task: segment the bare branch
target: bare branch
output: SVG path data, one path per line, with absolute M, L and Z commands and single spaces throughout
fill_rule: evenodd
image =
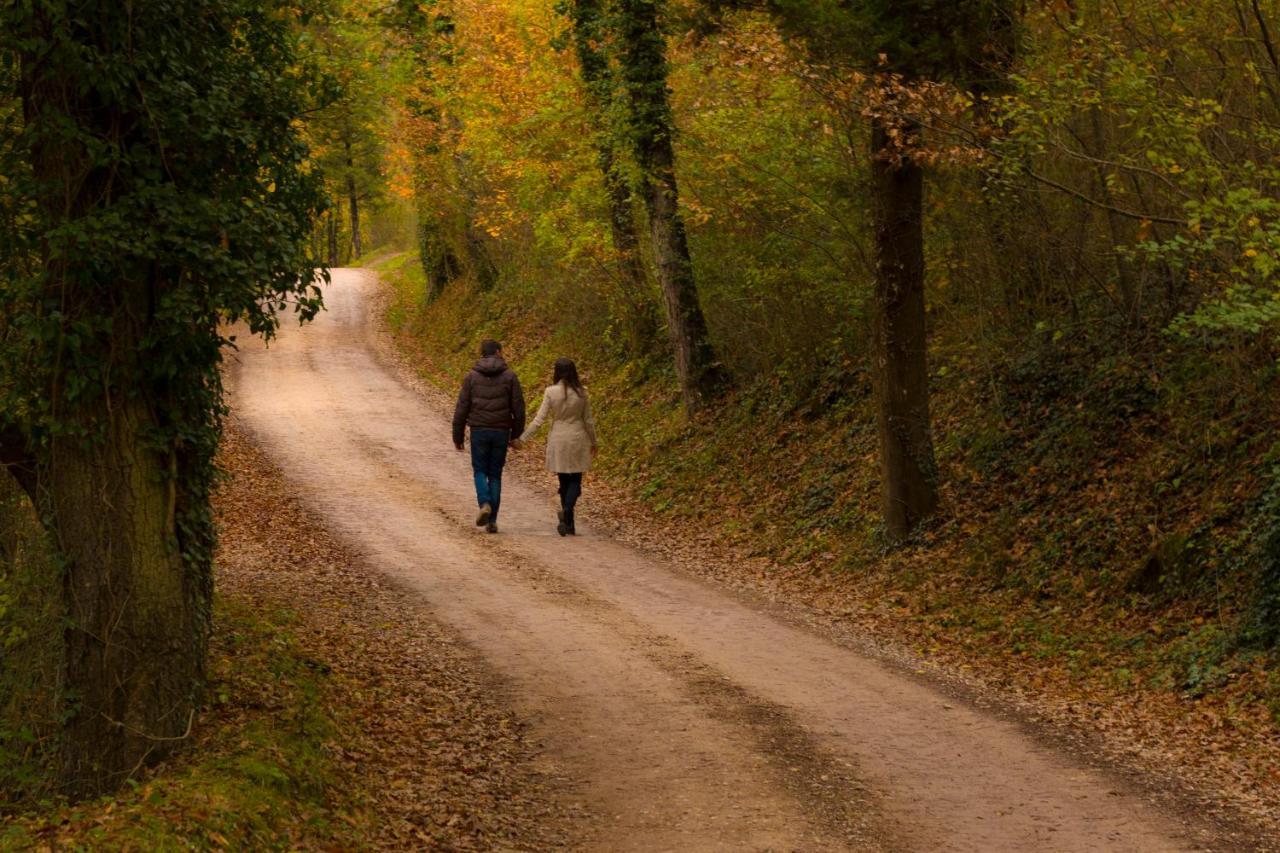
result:
M 1027 169 L 1026 174 L 1036 181 L 1065 193 L 1094 207 L 1128 218 L 1140 221 L 1146 221 L 1185 227 L 1189 225 L 1188 220 L 1152 214 L 1147 214 L 1122 208 L 1099 201 L 1086 194 L 1037 173 L 1031 169 Z

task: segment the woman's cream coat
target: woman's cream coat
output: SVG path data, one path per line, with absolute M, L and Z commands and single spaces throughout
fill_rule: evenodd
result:
M 589 400 L 585 390 L 580 394 L 561 383 L 547 387 L 536 417 L 520 437 L 521 442 L 529 440 L 549 417 L 552 422 L 546 448 L 546 469 L 554 473 L 576 473 L 589 471 L 591 463 L 591 449 L 597 445 L 596 432 Z

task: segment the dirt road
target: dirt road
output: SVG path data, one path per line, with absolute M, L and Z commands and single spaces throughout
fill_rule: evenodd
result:
M 288 325 L 269 349 L 247 342 L 231 377 L 233 405 L 253 437 L 288 473 L 302 498 L 369 563 L 422 595 L 434 612 L 489 663 L 517 711 L 531 719 L 558 773 L 580 781 L 567 793 L 594 815 L 586 846 L 612 850 L 1203 850 L 1204 839 L 1115 779 L 1039 743 L 1019 725 L 940 694 L 922 682 L 775 617 L 750 601 L 681 573 L 587 528 L 575 539 L 556 536 L 552 508 L 538 492 L 511 476 L 505 484 L 499 536 L 475 529 L 468 457 L 452 449 L 446 413 L 401 382 L 395 369 L 379 360 L 368 305 L 376 282 L 370 273 L 338 269 L 326 296 L 329 311 L 307 328 Z

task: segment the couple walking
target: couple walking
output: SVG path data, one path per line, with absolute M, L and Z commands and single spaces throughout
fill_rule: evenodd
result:
M 534 421 L 525 428 L 525 402 L 518 378 L 502 357 L 501 343 L 488 339 L 482 343 L 479 359 L 464 380 L 453 418 L 453 440 L 456 450 L 463 453 L 466 427 L 470 427 L 472 464 L 479 508 L 476 524 L 495 534 L 501 499 L 501 481 L 508 448 L 518 450 L 549 418 L 552 423 L 546 447 L 546 468 L 559 477 L 560 506 L 557 529 L 561 536 L 576 534 L 574 510 L 582 489 L 582 480 L 597 452 L 596 433 L 587 392 L 579 380 L 575 363 L 565 357 L 555 361 L 552 383 L 548 386 Z

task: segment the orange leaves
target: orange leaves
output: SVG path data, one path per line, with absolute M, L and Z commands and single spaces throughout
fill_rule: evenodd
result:
M 978 164 L 986 157 L 979 140 L 986 134 L 975 132 L 975 125 L 982 125 L 973 114 L 976 104 L 972 94 L 950 84 L 908 79 L 886 71 L 864 81 L 861 115 L 869 121 L 877 121 L 884 126 L 891 145 L 885 154 L 894 158 L 908 158 L 923 166 L 962 166 Z M 906 131 L 917 127 L 925 130 L 923 134 Z

